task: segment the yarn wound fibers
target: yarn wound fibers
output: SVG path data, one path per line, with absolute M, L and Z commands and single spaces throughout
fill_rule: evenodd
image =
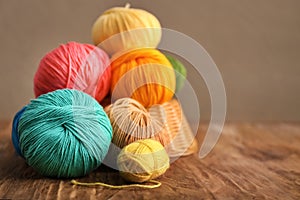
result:
M 36 97 L 49 92 L 64 88 L 75 89 L 85 92 L 95 98 L 99 102 L 109 93 L 111 77 L 110 61 L 106 52 L 93 45 L 74 42 L 70 42 L 66 44 L 62 44 L 45 55 L 40 62 L 34 77 L 34 92 Z
M 79 177 L 87 174 L 99 166 L 107 153 L 112 137 L 112 128 L 109 120 L 101 105 L 92 97 L 80 91 L 67 89 L 63 89 L 48 93 L 40 96 L 36 99 L 31 100 L 20 118 L 17 129 L 20 150 L 27 163 L 42 175 L 53 177 Z
M 118 57 L 112 59 L 111 65 L 112 69 L 111 95 L 113 101 L 121 98 L 128 97 L 135 99 L 147 108 L 155 104 L 161 104 L 168 101 L 173 97 L 175 91 L 176 83 L 174 70 L 171 64 L 165 56 L 159 51 L 155 49 L 138 49 L 126 53 Z
M 92 28 L 92 36 L 94 43 L 102 48 L 110 55 L 138 48 L 156 48 L 159 43 L 161 39 L 162 34 L 160 22 L 158 20 L 154 15 L 145 10 L 133 8 L 129 8 L 129 6 L 124 7 L 115 7 L 107 10 L 102 14 L 98 18 L 95 22 Z
M 141 140 L 132 143 L 123 148 L 118 157 L 117 161 L 119 170 L 122 177 L 126 180 L 132 182 L 137 182 L 139 183 L 154 179 L 165 173 L 170 166 L 169 162 L 169 158 L 167 153 L 162 145 L 157 141 L 149 139 Z
M 179 111 L 174 117 L 174 112 L 170 108 L 171 105 L 175 108 L 178 108 L 178 104 L 173 105 L 168 102 L 162 105 L 157 105 L 153 106 L 148 110 L 144 107 L 137 101 L 133 99 L 129 98 L 123 98 L 118 100 L 109 106 L 105 107 L 105 111 L 107 114 L 111 122 L 114 134 L 113 136 L 112 143 L 121 148 L 135 141 L 143 139 L 148 139 L 150 138 L 159 141 L 163 146 L 167 146 L 171 143 L 173 139 L 178 133 L 180 125 L 181 114 Z
M 176 58 L 170 55 L 166 54 L 165 55 L 172 65 L 175 71 L 176 77 L 176 91 L 174 92 L 179 92 L 183 87 L 186 80 L 187 75 L 187 71 L 185 66 L 184 66 L 182 62 L 181 62 Z

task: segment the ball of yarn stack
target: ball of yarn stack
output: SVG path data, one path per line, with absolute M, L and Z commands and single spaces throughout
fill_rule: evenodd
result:
M 116 7 L 106 10 L 95 22 L 92 29 L 92 37 L 95 45 L 100 45 L 108 54 L 112 55 L 118 52 L 126 51 L 130 49 L 143 48 L 156 48 L 159 43 L 161 39 L 161 27 L 160 23 L 156 17 L 150 13 L 144 10 L 140 9 L 129 8 L 129 3 L 124 7 Z
M 61 45 L 44 56 L 40 62 L 39 66 L 34 78 L 34 92 L 36 97 L 49 92 L 66 88 L 80 90 L 94 97 L 99 102 L 106 96 L 109 91 L 110 87 L 111 76 L 110 61 L 108 55 L 102 50 L 94 45 L 77 43 L 78 42 L 69 42 L 69 43 Z
M 123 98 L 116 101 L 116 102 L 105 108 L 105 112 L 106 112 L 111 122 L 114 134 L 113 136 L 112 143 L 121 148 L 129 144 L 138 140 L 151 138 L 160 142 L 164 146 L 168 145 L 173 138 L 178 132 L 170 132 L 167 126 L 167 118 L 166 113 L 162 114 L 165 116 L 159 118 L 159 117 L 152 116 L 150 112 L 142 105 L 137 101 L 133 99 L 129 98 Z
M 186 68 L 185 67 L 179 60 L 172 56 L 167 54 L 165 54 L 165 55 L 170 62 L 173 67 L 175 71 L 176 77 L 176 88 L 175 92 L 179 92 L 183 87 L 186 80 L 187 74 Z
M 40 96 L 36 99 L 32 100 L 15 118 L 17 127 L 13 128 L 13 134 L 17 135 L 18 143 L 14 143 L 20 150 L 20 152 L 26 160 L 26 162 L 42 175 L 53 177 L 79 177 L 87 174 L 99 166 L 106 155 L 112 138 L 112 128 L 109 120 L 101 105 L 92 97 L 80 91 L 67 89 L 63 89 L 48 93 Z
M 139 183 L 154 179 L 165 173 L 165 172 L 169 167 L 169 158 L 163 146 L 157 141 L 149 139 L 141 140 L 132 143 L 123 148 L 118 157 L 117 162 L 121 176 L 126 180 L 132 182 L 137 182 Z
M 141 103 L 144 107 L 149 107 L 155 104 L 161 104 L 170 100 L 174 95 L 176 84 L 175 74 L 172 66 L 166 57 L 159 51 L 155 49 L 137 49 L 129 52 L 113 60 L 111 64 L 112 72 L 111 93 L 113 101 L 120 98 L 129 97 L 134 99 Z

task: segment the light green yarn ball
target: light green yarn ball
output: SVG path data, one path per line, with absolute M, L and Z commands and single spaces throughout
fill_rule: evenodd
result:
M 28 104 L 26 109 L 20 119 L 18 128 L 19 142 L 20 149 L 27 163 L 41 174 L 46 176 L 55 177 L 79 177 L 87 174 L 99 166 L 106 155 L 112 138 L 112 128 L 109 120 L 101 105 L 94 99 L 90 96 L 82 92 L 68 89 L 64 89 L 45 94 L 33 100 Z
M 170 55 L 165 54 L 165 55 L 173 67 L 175 71 L 176 77 L 176 88 L 175 92 L 179 92 L 183 87 L 186 80 L 187 75 L 187 71 L 184 65 L 177 59 Z

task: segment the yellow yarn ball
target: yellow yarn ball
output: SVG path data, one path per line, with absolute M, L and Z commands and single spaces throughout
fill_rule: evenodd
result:
M 105 11 L 95 22 L 92 28 L 92 37 L 95 45 L 100 45 L 108 54 L 112 55 L 118 52 L 126 51 L 130 49 L 141 48 L 156 48 L 160 41 L 162 35 L 160 22 L 158 20 L 155 16 L 145 10 L 129 8 L 129 4 L 124 7 L 115 7 Z
M 127 181 L 140 183 L 154 179 L 165 173 L 170 166 L 169 162 L 169 158 L 167 153 L 162 145 L 158 142 L 154 140 L 150 139 L 146 139 L 144 140 L 140 140 L 132 143 L 124 147 L 120 153 L 117 162 L 121 176 Z

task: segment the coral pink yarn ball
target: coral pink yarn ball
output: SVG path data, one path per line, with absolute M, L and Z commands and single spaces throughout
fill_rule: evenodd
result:
M 110 61 L 108 55 L 102 50 L 94 45 L 77 43 L 78 42 L 69 42 L 69 43 L 61 45 L 44 56 L 40 62 L 39 66 L 34 78 L 34 92 L 36 97 L 49 92 L 66 88 L 80 90 L 90 95 L 100 102 L 107 94 L 109 92 L 111 79 L 111 74 Z

